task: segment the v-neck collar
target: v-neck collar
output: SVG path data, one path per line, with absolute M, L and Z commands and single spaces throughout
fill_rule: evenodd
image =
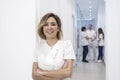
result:
M 58 40 L 53 46 L 49 46 L 46 40 L 46 42 L 45 42 L 47 46 L 51 49 L 52 49 L 58 44 L 60 40 Z

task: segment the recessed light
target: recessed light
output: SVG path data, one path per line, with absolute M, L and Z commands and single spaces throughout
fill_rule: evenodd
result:
M 91 12 L 93 10 L 90 9 L 89 11 Z
M 91 1 L 89 1 L 89 4 L 91 4 Z
M 90 5 L 89 8 L 92 8 Z

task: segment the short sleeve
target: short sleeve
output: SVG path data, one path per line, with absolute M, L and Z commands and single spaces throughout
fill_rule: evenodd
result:
M 38 59 L 37 61 L 38 57 L 38 46 L 36 46 L 33 53 L 33 62 L 38 62 Z
M 67 40 L 66 42 L 65 40 L 65 47 L 64 50 L 65 48 L 64 55 L 64 59 L 75 59 L 75 55 L 71 41 Z

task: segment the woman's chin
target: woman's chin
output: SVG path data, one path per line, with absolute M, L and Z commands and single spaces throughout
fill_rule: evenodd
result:
M 47 39 L 55 39 L 57 37 L 49 36 L 48 35 Z

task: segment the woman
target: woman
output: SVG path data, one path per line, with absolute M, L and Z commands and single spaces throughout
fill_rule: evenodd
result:
M 55 14 L 51 13 L 49 13 L 44 16 L 43 16 L 37 29 L 38 34 L 41 39 L 42 39 L 38 45 L 35 50 L 34 57 L 35 58 L 33 64 L 32 76 L 34 80 L 70 80 L 69 76 L 70 77 L 71 76 L 73 67 L 73 62 L 75 58 L 75 56 L 71 42 L 67 40 L 67 41 L 60 40 L 62 39 L 62 38 L 61 21 L 59 17 Z
M 98 62 L 102 62 L 103 58 L 103 54 L 104 42 L 104 34 L 102 28 L 98 28 L 98 54 L 99 52 L 98 57 Z

